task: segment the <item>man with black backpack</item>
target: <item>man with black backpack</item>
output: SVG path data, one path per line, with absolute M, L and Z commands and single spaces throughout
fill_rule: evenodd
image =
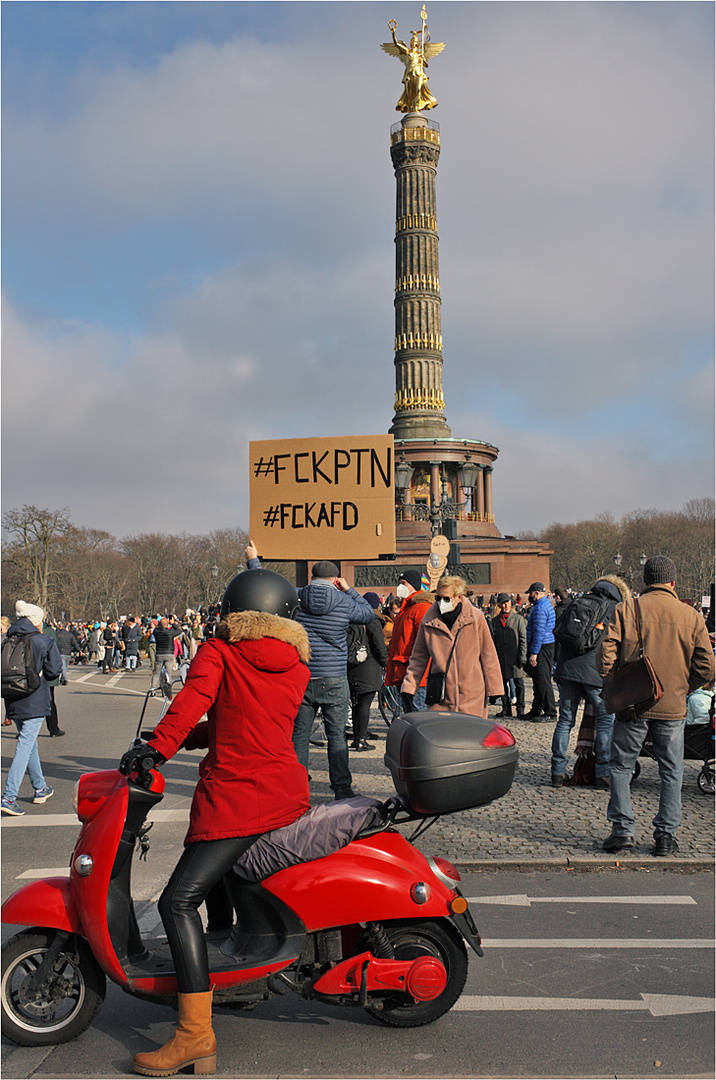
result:
M 47 783 L 42 772 L 37 745 L 38 734 L 46 716 L 50 715 L 51 701 L 48 680 L 59 679 L 62 673 L 62 660 L 56 641 L 42 633 L 44 613 L 42 607 L 18 601 L 16 605 L 16 621 L 9 628 L 2 645 L 2 693 L 8 718 L 15 722 L 19 733 L 14 758 L 6 779 L 5 789 L 0 806 L 2 813 L 12 816 L 22 816 L 25 812 L 18 806 L 17 795 L 24 776 L 28 771 L 34 790 L 34 804 L 43 804 L 55 793 Z
M 582 698 L 593 708 L 596 732 L 595 755 L 595 786 L 609 790 L 609 762 L 614 716 L 607 712 L 601 695 L 602 679 L 596 669 L 596 650 L 603 637 L 612 614 L 618 603 L 629 599 L 630 593 L 627 583 L 614 575 L 606 575 L 595 583 L 588 592 L 562 605 L 563 611 L 555 624 L 554 633 L 557 650 L 554 678 L 559 684 L 559 715 L 552 740 L 551 781 L 553 787 L 562 787 L 565 781 L 570 734 L 574 726 L 579 705 Z

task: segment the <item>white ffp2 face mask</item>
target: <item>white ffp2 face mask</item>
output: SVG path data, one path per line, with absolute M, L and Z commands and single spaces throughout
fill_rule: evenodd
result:
M 406 599 L 410 595 L 411 591 L 409 586 L 403 584 L 399 584 L 396 589 L 396 594 L 401 600 Z
M 446 597 L 438 597 L 438 604 L 441 614 L 444 614 L 454 610 L 455 605 L 455 601 Z

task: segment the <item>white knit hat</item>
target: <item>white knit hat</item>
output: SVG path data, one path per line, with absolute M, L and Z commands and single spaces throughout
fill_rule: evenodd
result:
M 37 627 L 41 629 L 45 614 L 42 608 L 36 605 L 26 603 L 22 601 L 17 601 L 15 612 L 18 619 L 23 617 L 27 618 Z

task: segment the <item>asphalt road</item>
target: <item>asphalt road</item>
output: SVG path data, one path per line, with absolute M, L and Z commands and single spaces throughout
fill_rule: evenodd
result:
M 215 1026 L 219 1046 L 218 1075 L 230 1077 L 706 1077 L 714 1072 L 713 873 L 662 866 L 657 871 L 600 868 L 589 874 L 566 870 L 514 872 L 497 863 L 490 872 L 463 874 L 463 885 L 485 944 L 485 958 L 470 956 L 468 981 L 458 1005 L 437 1023 L 408 1032 L 384 1027 L 361 1010 L 306 1003 L 289 994 L 245 1012 L 216 1009 Z M 71 677 L 90 677 L 57 692 L 63 739 L 40 738 L 40 751 L 48 782 L 57 790 L 53 800 L 41 807 L 31 806 L 28 781 L 20 794 L 26 817 L 2 822 L 2 899 L 31 878 L 66 869 L 78 827 L 71 805 L 72 788 L 83 771 L 113 767 L 134 734 L 148 678 L 146 672 L 109 678 L 78 668 Z M 160 1045 L 170 1035 L 174 1013 L 167 1008 L 135 1001 L 110 984 L 102 1012 L 89 1032 L 70 1044 L 42 1049 L 19 1048 L 2 1039 L 3 1077 L 114 1077 L 128 1074 L 133 1053 Z M 154 901 L 178 856 L 200 753 L 181 754 L 164 768 L 168 793 L 157 814 L 148 862 L 135 862 L 134 893 L 142 927 L 152 932 L 159 926 Z M 4 771 L 15 747 L 11 728 L 1 728 Z M 449 855 L 428 832 L 421 849 Z M 149 702 L 145 725 L 150 727 L 159 714 L 159 702 Z M 3 926 L 3 941 L 15 929 Z

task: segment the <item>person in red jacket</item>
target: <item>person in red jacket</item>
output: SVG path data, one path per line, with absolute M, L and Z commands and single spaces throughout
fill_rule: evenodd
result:
M 307 770 L 299 763 L 292 743 L 294 720 L 310 677 L 307 662 L 311 654 L 305 629 L 292 619 L 299 602 L 296 590 L 283 576 L 258 568 L 238 575 L 228 586 L 222 602 L 222 619 L 213 638 L 203 642 L 190 666 L 186 682 L 148 742 L 131 748 L 119 766 L 126 775 L 148 754 L 160 765 L 182 748 L 208 747 L 194 794 L 184 851 L 158 903 L 177 972 L 179 1023 L 173 1039 L 158 1051 L 135 1056 L 133 1070 L 144 1075 L 169 1076 L 192 1063 L 203 1072 L 215 1069 L 216 1042 L 211 1025 L 211 991 L 206 944 L 198 908 L 246 849 L 262 834 L 293 823 L 310 808 Z
M 386 685 L 400 686 L 404 680 L 420 624 L 425 615 L 435 601 L 435 595 L 421 591 L 421 573 L 416 570 L 408 570 L 401 574 L 396 592 L 403 604 L 395 619 L 389 647 L 385 676 Z M 425 689 L 429 666 L 414 694 L 401 694 L 404 712 L 425 710 Z

